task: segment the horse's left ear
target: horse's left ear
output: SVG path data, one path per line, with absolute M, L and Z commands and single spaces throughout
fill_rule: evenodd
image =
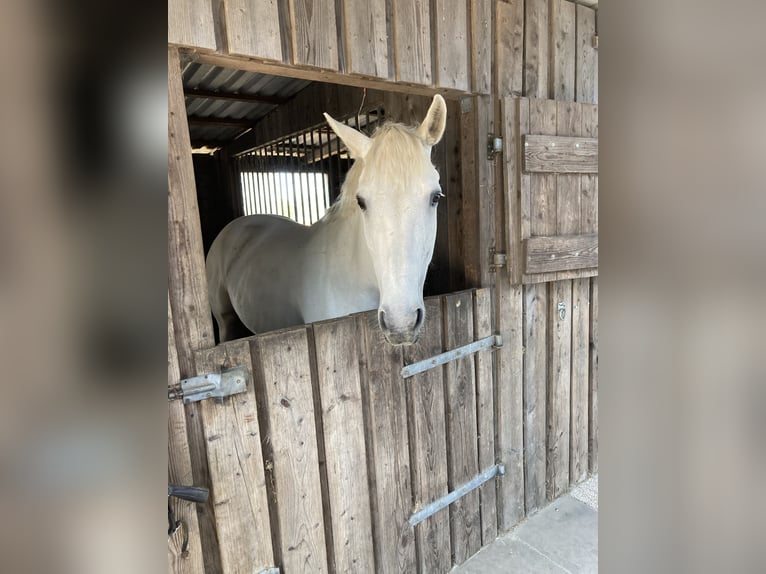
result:
M 328 113 L 323 114 L 331 128 L 346 146 L 350 154 L 353 159 L 364 159 L 372 144 L 372 139 L 355 129 L 351 127 L 336 121 Z
M 418 135 L 430 146 L 437 144 L 441 139 L 445 130 L 446 123 L 447 109 L 445 101 L 441 95 L 437 94 L 434 97 L 426 117 L 418 128 Z

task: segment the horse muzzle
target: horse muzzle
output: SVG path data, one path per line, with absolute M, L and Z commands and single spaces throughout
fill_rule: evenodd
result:
M 379 325 L 388 343 L 395 346 L 413 344 L 417 342 L 425 316 L 425 311 L 423 307 L 418 307 L 413 311 L 402 314 L 393 314 L 385 308 L 381 307 L 378 312 L 378 319 Z

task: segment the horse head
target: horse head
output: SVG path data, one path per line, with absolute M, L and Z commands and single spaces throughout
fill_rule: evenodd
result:
M 367 246 L 371 255 L 380 294 L 378 313 L 379 324 L 388 342 L 394 345 L 411 344 L 416 341 L 425 318 L 423 291 L 427 270 L 433 254 L 437 227 L 437 205 L 442 196 L 438 173 L 430 160 L 431 148 L 441 140 L 446 126 L 446 103 L 440 95 L 435 95 L 423 123 L 414 128 L 395 123 L 383 125 L 370 137 L 325 115 L 329 125 L 346 146 L 355 162 L 348 175 L 343 194 L 355 194 L 342 199 L 357 203 Z

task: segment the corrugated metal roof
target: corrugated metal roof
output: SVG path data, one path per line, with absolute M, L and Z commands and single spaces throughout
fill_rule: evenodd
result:
M 214 146 L 230 142 L 249 129 L 248 125 L 253 125 L 277 106 L 277 104 L 245 101 L 227 98 L 210 97 L 203 93 L 212 92 L 222 95 L 258 96 L 287 101 L 311 83 L 307 81 L 190 62 L 186 66 L 183 72 L 183 83 L 186 94 L 187 115 L 190 119 L 190 135 L 193 146 L 202 145 Z M 204 95 L 197 95 L 189 92 L 201 91 Z M 229 121 L 238 125 L 227 125 L 225 120 Z M 214 121 L 221 120 L 220 124 Z

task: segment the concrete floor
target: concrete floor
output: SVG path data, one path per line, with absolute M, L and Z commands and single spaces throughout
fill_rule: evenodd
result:
M 535 574 L 589 574 L 598 572 L 598 477 L 594 476 L 541 510 L 462 564 L 452 570 L 450 574 L 489 574 L 512 573 Z

